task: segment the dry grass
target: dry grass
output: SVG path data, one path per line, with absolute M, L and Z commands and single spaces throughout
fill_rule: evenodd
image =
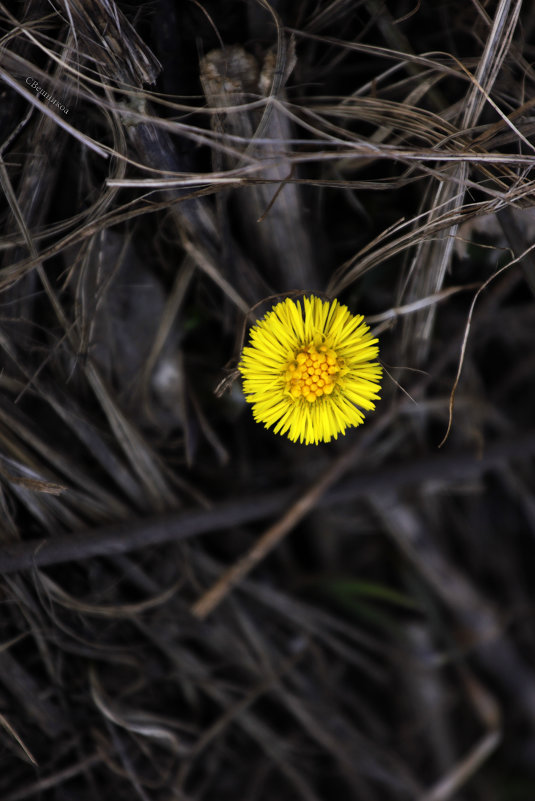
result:
M 524 801 L 535 797 L 534 474 L 535 218 L 533 214 L 535 12 L 521 0 L 424 2 L 367 0 L 320 0 L 119 4 L 111 0 L 41 0 L 0 6 L 0 538 L 0 737 L 2 801 L 190 800 Z M 338 297 L 376 326 L 387 376 L 379 409 L 366 424 L 333 445 L 298 447 L 256 425 L 233 378 L 245 326 L 281 295 L 307 289 Z

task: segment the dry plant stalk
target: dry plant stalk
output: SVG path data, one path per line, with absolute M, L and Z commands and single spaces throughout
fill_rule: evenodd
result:
M 236 0 L 131 5 L 110 0 L 28 0 L 0 6 L 0 408 L 1 799 L 43 798 L 237 799 L 321 801 L 326 798 L 451 801 L 460 794 L 509 799 L 511 775 L 535 798 L 535 649 L 531 632 L 535 519 L 533 225 L 535 102 L 535 18 L 530 4 L 514 0 L 426 3 Z M 386 380 L 377 415 L 348 439 L 306 450 L 250 422 L 238 381 L 218 398 L 213 393 L 243 328 L 269 301 L 312 291 L 364 315 L 376 328 Z

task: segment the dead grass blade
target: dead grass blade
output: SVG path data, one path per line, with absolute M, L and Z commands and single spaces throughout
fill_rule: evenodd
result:
M 219 580 L 196 601 L 191 610 L 195 617 L 203 619 L 212 612 L 242 579 L 261 562 L 270 551 L 279 544 L 282 540 L 316 505 L 320 499 L 353 465 L 363 446 L 363 441 L 358 441 L 344 452 L 332 464 L 300 497 L 275 524 L 268 528 L 246 554 L 224 573 Z M 374 433 L 377 434 L 378 428 L 386 424 L 384 417 Z
M 535 128 L 534 11 L 519 0 L 405 4 L 400 13 L 375 0 L 318 0 L 128 4 L 110 0 L 36 0 L 17 5 L 0 2 L 0 562 L 2 621 L 0 655 L 2 764 L 0 798 L 10 801 L 53 797 L 196 801 L 326 799 L 451 801 L 459 795 L 507 797 L 517 789 L 535 798 L 535 640 L 532 632 L 535 501 L 533 402 L 535 373 L 533 279 Z M 215 396 L 222 373 L 232 374 L 244 329 L 280 298 L 312 292 L 337 299 L 376 326 L 384 372 L 380 403 L 365 427 L 330 445 L 302 447 L 255 424 L 238 380 Z M 435 449 L 449 415 L 449 449 Z
M 33 756 L 13 727 L 9 722 L 7 718 L 2 714 L 0 714 L 0 724 L 6 731 L 10 736 L 18 745 L 24 754 L 27 759 L 33 764 L 37 766 L 37 762 Z
M 535 249 L 535 244 L 527 249 L 524 253 L 510 261 L 491 276 L 484 283 L 476 292 L 472 301 L 468 315 L 463 337 L 457 371 L 449 400 L 449 416 L 447 429 L 443 439 L 439 444 L 439 448 L 443 446 L 447 440 L 450 433 L 453 420 L 453 413 L 455 401 L 455 396 L 461 375 L 465 358 L 467 345 L 471 327 L 475 307 L 480 295 L 496 278 L 516 264 L 520 262 L 530 253 Z

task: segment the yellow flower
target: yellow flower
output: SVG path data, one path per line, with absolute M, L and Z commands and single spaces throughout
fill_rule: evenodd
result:
M 362 410 L 374 410 L 383 369 L 375 360 L 378 354 L 378 339 L 373 339 L 362 315 L 352 316 L 347 307 L 334 300 L 328 303 L 312 295 L 300 301 L 287 299 L 277 304 L 250 331 L 250 345 L 244 347 L 238 368 L 242 376 L 246 400 L 251 403 L 254 419 L 291 440 L 307 444 L 327 442 L 364 421 Z

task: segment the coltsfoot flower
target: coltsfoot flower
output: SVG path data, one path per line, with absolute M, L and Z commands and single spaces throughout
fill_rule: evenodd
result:
M 378 353 L 378 340 L 372 337 L 362 315 L 352 315 L 347 308 L 336 300 L 328 302 L 311 295 L 300 300 L 287 299 L 277 304 L 250 330 L 250 344 L 244 347 L 238 368 L 242 376 L 246 400 L 251 404 L 254 418 L 276 433 L 288 436 L 291 441 L 309 444 L 335 439 L 349 428 L 360 425 L 364 419 L 363 410 L 373 410 L 379 396 L 382 368 L 376 360 Z

